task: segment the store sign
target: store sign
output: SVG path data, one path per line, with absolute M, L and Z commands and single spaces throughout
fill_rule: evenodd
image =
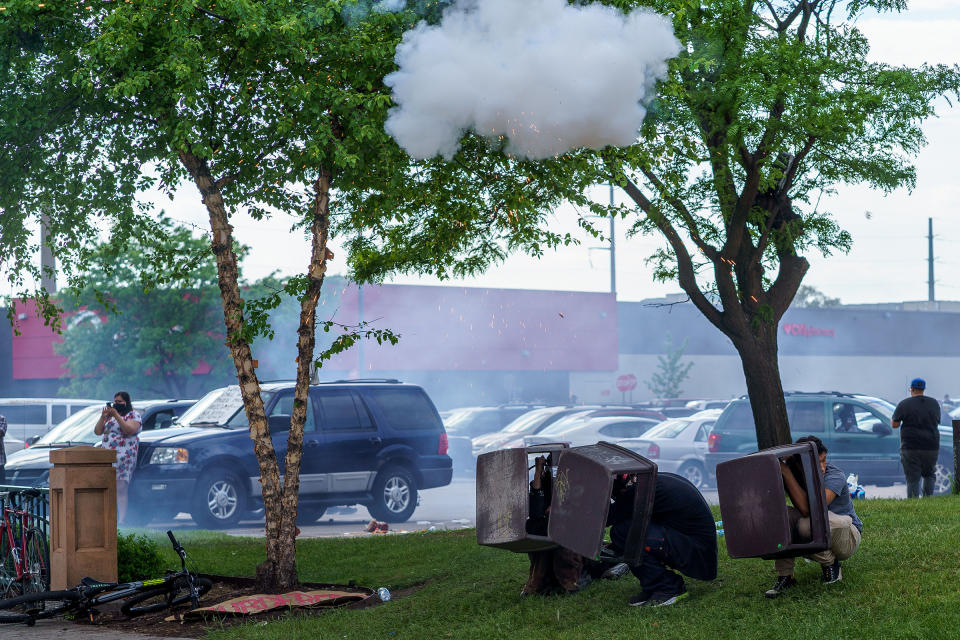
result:
M 812 327 L 802 323 L 786 323 L 782 324 L 783 331 L 788 335 L 811 338 L 814 337 L 835 337 L 836 333 L 834 329 Z

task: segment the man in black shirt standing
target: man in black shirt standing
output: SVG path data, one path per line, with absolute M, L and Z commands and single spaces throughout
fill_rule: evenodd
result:
M 893 415 L 891 424 L 894 429 L 902 427 L 900 453 L 902 465 L 906 479 L 908 498 L 919 497 L 921 477 L 923 482 L 923 496 L 930 496 L 934 493 L 935 471 L 940 446 L 939 425 L 941 416 L 939 403 L 934 399 L 924 395 L 925 381 L 916 377 L 910 384 L 910 396 L 899 403 Z

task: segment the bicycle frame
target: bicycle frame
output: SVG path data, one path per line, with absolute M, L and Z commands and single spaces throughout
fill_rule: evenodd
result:
M 102 582 L 86 577 L 81 584 L 67 590 L 30 593 L 0 601 L 0 623 L 24 622 L 31 626 L 36 620 L 58 616 L 67 613 L 88 615 L 92 621 L 99 605 L 122 600 L 121 611 L 130 617 L 181 605 L 189 601 L 193 609 L 199 606 L 199 597 L 211 589 L 214 584 L 207 578 L 194 575 L 187 568 L 185 551 L 173 535 L 171 530 L 167 534 L 181 560 L 181 569 L 177 571 L 168 571 L 165 577 L 124 583 Z
M 113 583 L 85 582 L 77 587 L 81 595 L 81 599 L 78 604 L 78 608 L 87 609 L 131 596 L 143 592 L 146 588 L 172 586 L 177 580 L 185 579 L 189 587 L 191 600 L 194 607 L 199 605 L 194 582 L 194 575 L 186 568 L 186 552 L 173 535 L 171 530 L 167 534 L 181 560 L 181 570 L 176 572 L 168 572 L 166 577 L 125 583 Z
M 31 536 L 31 531 L 40 531 L 35 522 L 35 516 L 24 508 L 12 506 L 7 499 L 10 494 L 3 494 L 2 508 L 0 510 L 0 549 L 5 541 L 12 556 L 15 575 L 0 575 L 0 579 L 7 581 L 0 585 L 0 595 L 7 594 L 13 582 L 21 583 L 25 587 L 29 581 L 40 579 L 40 585 L 33 584 L 33 591 L 42 591 L 49 586 L 43 576 L 49 574 L 47 565 L 48 561 L 44 553 L 40 552 L 40 565 L 36 567 L 27 567 L 28 546 Z M 0 563 L 5 560 L 0 557 Z

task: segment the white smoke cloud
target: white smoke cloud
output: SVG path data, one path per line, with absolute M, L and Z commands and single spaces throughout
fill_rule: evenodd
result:
M 440 25 L 432 26 L 422 22 L 405 34 L 395 56 L 400 69 L 385 78 L 396 103 L 386 122 L 386 131 L 414 158 L 428 158 L 439 154 L 449 159 L 457 151 L 459 138 L 469 129 L 485 137 L 508 137 L 507 153 L 536 160 L 557 155 L 575 148 L 633 144 L 646 111 L 641 102 L 649 98 L 657 79 L 665 77 L 668 59 L 680 53 L 680 45 L 667 18 L 641 8 L 628 14 L 604 5 L 571 6 L 564 0 L 460 0 L 446 10 Z

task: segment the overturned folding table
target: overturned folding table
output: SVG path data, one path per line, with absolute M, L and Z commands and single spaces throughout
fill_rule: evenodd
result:
M 831 543 L 829 523 L 818 454 L 814 443 L 802 443 L 773 447 L 743 456 L 717 465 L 717 488 L 728 553 L 731 558 L 761 557 L 767 559 L 807 555 L 828 549 Z M 803 473 L 797 479 L 808 496 L 811 525 L 811 539 L 806 541 L 793 537 L 780 463 L 780 459 L 797 456 Z
M 614 481 L 619 475 L 635 475 L 634 516 L 622 559 L 635 564 L 642 555 L 646 529 L 652 512 L 657 468 L 655 463 L 632 451 L 607 442 L 592 445 L 570 448 L 558 442 L 529 448 L 506 449 L 483 454 L 477 460 L 477 538 L 479 544 L 520 552 L 539 551 L 561 546 L 587 557 L 598 558 L 601 551 Z M 530 456 L 551 452 L 555 458 L 547 536 L 528 535 L 525 524 L 529 516 L 529 480 Z

